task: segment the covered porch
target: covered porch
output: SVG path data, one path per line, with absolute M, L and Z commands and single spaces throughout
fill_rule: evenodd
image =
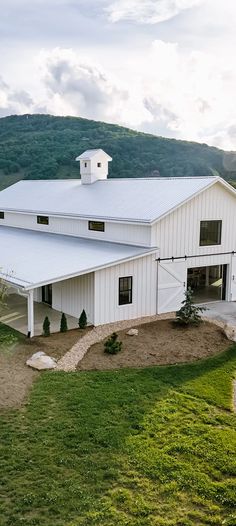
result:
M 156 249 L 95 240 L 57 234 L 27 230 L 4 226 L 0 226 L 0 244 L 1 248 L 0 261 L 0 279 L 16 291 L 16 294 L 9 294 L 9 308 L 1 316 L 0 321 L 32 337 L 37 334 L 42 334 L 42 326 L 45 316 L 49 317 L 51 324 L 51 332 L 57 332 L 60 327 L 61 311 L 67 315 L 69 328 L 77 327 L 79 317 L 83 309 L 87 310 L 89 324 L 94 324 L 94 284 L 93 275 L 95 271 L 155 253 Z M 52 307 L 39 302 L 42 298 L 36 299 L 37 290 L 52 286 Z M 44 302 L 49 301 L 45 296 Z
M 7 302 L 7 307 L 1 312 L 0 321 L 1 322 L 22 333 L 28 335 L 29 330 L 28 321 L 28 311 L 27 298 L 15 293 L 8 295 Z M 42 334 L 43 330 L 42 328 L 45 317 L 48 316 L 51 325 L 50 326 L 51 333 L 59 332 L 60 328 L 61 313 L 58 311 L 43 303 L 34 302 L 33 306 L 34 310 L 34 326 L 33 335 L 38 336 Z M 66 315 L 67 319 L 68 329 L 78 328 L 78 319 L 70 315 Z

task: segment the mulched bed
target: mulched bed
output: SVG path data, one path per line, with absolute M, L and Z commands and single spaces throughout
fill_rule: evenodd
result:
M 71 330 L 65 333 L 56 333 L 46 338 L 42 336 L 36 337 L 30 340 L 23 337 L 20 342 L 7 349 L 0 348 L 0 409 L 21 406 L 33 382 L 37 377 L 41 373 L 32 369 L 25 364 L 26 360 L 36 352 L 43 351 L 59 360 L 85 333 L 91 329 L 89 328 L 83 331 L 79 329 Z
M 208 322 L 204 322 L 198 327 L 181 328 L 174 326 L 170 320 L 165 320 L 148 323 L 137 327 L 139 332 L 138 336 L 127 336 L 127 330 L 118 332 L 119 338 L 123 343 L 122 351 L 115 355 L 111 355 L 104 353 L 104 341 L 96 344 L 91 347 L 77 367 L 77 370 L 101 370 L 116 369 L 124 367 L 143 367 L 155 365 L 164 365 L 189 362 L 208 357 L 216 354 L 228 348 L 230 343 L 220 328 Z

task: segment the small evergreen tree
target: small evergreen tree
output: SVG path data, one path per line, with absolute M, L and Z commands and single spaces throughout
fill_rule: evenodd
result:
M 116 354 L 121 351 L 122 346 L 122 342 L 120 341 L 118 341 L 118 337 L 117 333 L 114 332 L 106 341 L 104 344 L 104 352 L 107 353 L 112 354 Z
M 50 336 L 50 322 L 48 316 L 46 316 L 43 323 L 43 333 L 45 337 Z
M 206 310 L 204 307 L 199 307 L 193 304 L 193 290 L 189 287 L 185 292 L 185 298 L 182 302 L 182 306 L 180 310 L 176 312 L 176 317 L 175 322 L 179 325 L 185 326 L 192 325 L 198 325 L 202 322 L 201 318 L 200 313 Z
M 87 316 L 85 310 L 83 309 L 79 318 L 79 322 L 78 322 L 80 330 L 81 329 L 85 329 L 87 325 Z
M 62 313 L 60 325 L 60 332 L 63 332 L 61 333 L 67 332 L 68 328 L 66 315 L 63 313 Z

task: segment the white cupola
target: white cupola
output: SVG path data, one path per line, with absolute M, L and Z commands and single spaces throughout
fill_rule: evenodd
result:
M 75 159 L 75 160 L 80 162 L 80 166 L 81 184 L 90 184 L 95 182 L 99 180 L 103 180 L 107 179 L 108 173 L 108 163 L 113 159 L 101 149 L 95 149 L 93 150 L 88 150 L 83 153 Z

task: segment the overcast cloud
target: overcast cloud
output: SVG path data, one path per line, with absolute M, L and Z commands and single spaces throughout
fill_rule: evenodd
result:
M 36 0 L 3 0 L 1 6 L 0 30 L 1 44 L 0 116 L 30 112 L 46 112 L 59 115 L 72 115 L 113 122 L 160 135 L 204 142 L 228 149 L 236 149 L 236 108 L 235 104 L 236 76 L 234 64 L 236 5 L 234 0 L 229 0 L 224 4 L 219 0 Z

